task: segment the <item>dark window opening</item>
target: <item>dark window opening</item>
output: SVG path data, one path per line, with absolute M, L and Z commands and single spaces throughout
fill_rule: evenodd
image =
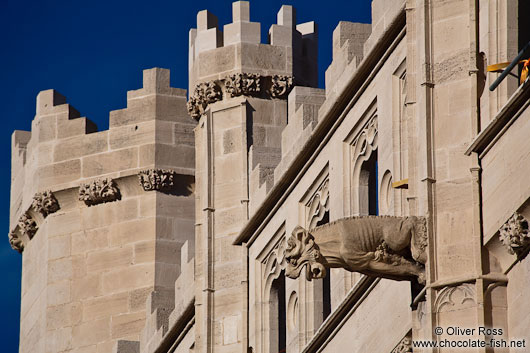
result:
M 518 3 L 518 47 L 520 51 L 530 40 L 530 22 L 528 16 L 530 13 L 530 1 L 526 0 L 519 0 Z
M 324 320 L 330 315 L 331 311 L 331 291 L 330 286 L 331 288 L 330 277 L 330 272 L 328 268 L 328 272 L 327 275 L 323 279 L 323 320 Z
M 330 280 L 331 274 L 328 268 L 327 274 L 322 280 L 322 300 L 323 306 L 322 308 L 323 316 L 322 320 L 324 321 L 331 313 L 331 285 Z M 326 211 L 323 216 L 323 218 L 315 225 L 318 226 L 323 225 L 329 223 L 329 211 Z
M 271 340 L 271 352 L 286 353 L 286 335 L 287 331 L 286 326 L 286 309 L 285 278 L 283 270 L 279 277 L 275 280 L 273 282 L 271 290 L 270 302 Z
M 528 14 L 530 14 L 530 1 L 526 0 L 519 0 L 518 3 L 518 53 L 530 40 L 530 22 L 528 18 Z M 530 49 L 527 49 L 525 54 L 521 59 L 529 59 L 530 55 Z M 520 77 L 523 65 L 519 65 L 519 75 Z
M 375 149 L 367 161 L 364 162 L 361 168 L 361 172 L 359 189 L 360 203 L 360 215 L 379 215 L 378 194 L 378 184 L 377 186 L 378 176 L 377 151 Z

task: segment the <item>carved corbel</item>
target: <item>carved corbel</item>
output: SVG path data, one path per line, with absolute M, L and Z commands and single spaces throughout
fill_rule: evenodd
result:
M 139 172 L 138 176 L 140 184 L 145 191 L 157 191 L 170 190 L 174 185 L 175 172 L 170 170 L 158 169 L 147 169 Z
M 193 96 L 191 96 L 187 104 L 187 108 L 189 113 L 193 118 L 198 119 L 204 112 L 208 104 L 213 103 L 222 99 L 222 92 L 220 87 L 214 80 L 209 82 L 203 82 L 198 84 L 195 89 Z
M 99 179 L 87 184 L 81 184 L 79 188 L 79 200 L 84 201 L 87 206 L 91 206 L 103 203 L 115 201 L 121 199 L 121 195 L 114 181 L 110 177 L 105 179 Z
M 289 76 L 279 75 L 274 75 L 271 79 L 270 95 L 274 98 L 285 98 L 290 91 L 293 85 L 293 77 Z
M 516 212 L 499 228 L 499 236 L 500 240 L 507 249 L 509 253 L 513 255 L 522 256 L 530 247 L 529 221 L 524 216 Z
M 30 239 L 34 236 L 38 229 L 37 223 L 35 221 L 31 216 L 29 213 L 25 212 L 19 219 L 18 224 L 20 231 Z
M 247 73 L 239 73 L 228 76 L 224 81 L 225 89 L 230 96 L 233 97 L 244 95 L 256 95 L 260 93 L 261 89 L 261 76 L 257 74 Z
M 42 214 L 43 217 L 47 217 L 50 214 L 56 212 L 60 209 L 59 203 L 51 191 L 46 191 L 42 192 L 34 194 L 33 200 L 32 207 L 37 211 Z
M 10 232 L 9 235 L 9 241 L 12 248 L 20 253 L 22 252 L 24 248 L 24 244 L 22 240 L 22 239 L 19 238 L 18 234 L 14 232 Z

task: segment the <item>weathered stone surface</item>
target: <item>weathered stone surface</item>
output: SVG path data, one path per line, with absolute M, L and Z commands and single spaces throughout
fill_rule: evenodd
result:
M 373 0 L 371 24 L 340 22 L 333 36 L 333 60 L 326 72 L 325 90 L 317 88 L 318 27 L 315 22 L 297 24 L 294 7 L 283 6 L 269 32 L 269 44 L 260 44 L 260 24 L 250 22 L 249 2 L 233 3 L 233 22 L 221 29 L 214 14 L 202 10 L 189 36 L 189 114 L 184 91 L 170 86 L 170 71 L 158 68 L 143 71 L 143 88 L 127 92 L 127 107 L 110 113 L 110 130 L 99 132 L 54 90 L 40 92 L 32 132 L 16 132 L 12 140 L 10 244 L 23 253 L 20 352 L 154 353 L 163 342 L 177 343 L 174 352 L 303 352 L 410 352 L 410 331 L 414 341 L 451 338 L 432 335 L 433 323 L 443 328 L 491 326 L 507 332 L 500 338 L 528 338 L 530 312 L 526 309 L 529 289 L 528 224 L 530 217 L 528 81 L 517 90 L 516 78 L 508 77 L 494 92 L 485 89 L 499 75 L 485 70 L 487 65 L 513 59 L 518 50 L 520 2 Z M 371 276 L 424 282 L 429 286 L 370 278 L 355 271 Z M 311 281 L 283 277 L 296 277 L 305 266 Z M 78 187 L 104 178 L 99 187 Z M 354 216 L 355 226 L 344 225 L 348 216 Z M 387 214 L 395 217 L 363 217 L 369 214 Z

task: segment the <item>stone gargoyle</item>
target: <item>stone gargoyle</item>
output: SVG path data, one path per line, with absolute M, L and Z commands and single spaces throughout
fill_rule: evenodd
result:
M 363 216 L 346 218 L 320 226 L 308 231 L 299 226 L 294 229 L 287 242 L 285 257 L 287 262 L 286 271 L 286 276 L 294 279 L 299 277 L 305 265 L 307 280 L 326 277 L 326 268 L 343 268 L 351 272 L 359 272 L 367 275 L 399 280 L 411 280 L 415 278 L 421 284 L 425 284 L 425 276 L 424 267 L 427 257 L 426 251 L 427 243 L 426 220 L 422 217 Z

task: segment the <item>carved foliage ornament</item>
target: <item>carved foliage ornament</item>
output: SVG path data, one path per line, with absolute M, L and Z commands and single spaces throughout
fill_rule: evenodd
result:
M 204 112 L 208 104 L 213 103 L 222 99 L 222 92 L 220 87 L 214 80 L 209 82 L 203 82 L 198 84 L 195 89 L 193 96 L 191 96 L 187 104 L 187 108 L 189 113 L 193 118 L 198 119 Z
M 140 184 L 145 191 L 164 190 L 169 190 L 174 186 L 175 172 L 171 170 L 157 169 L 149 169 L 147 170 L 140 171 L 138 175 Z
M 520 257 L 530 246 L 529 222 L 524 216 L 516 212 L 502 225 L 499 231 L 500 235 L 499 236 L 502 243 L 508 250 L 510 254 L 515 254 Z
M 242 95 L 254 95 L 258 94 L 261 90 L 261 76 L 257 74 L 247 73 L 237 73 L 239 74 L 234 74 L 227 77 L 224 82 L 226 91 L 231 97 L 234 97 Z
M 291 90 L 293 83 L 293 79 L 291 76 L 275 75 L 272 78 L 272 84 L 270 90 L 270 95 L 274 98 L 285 98 Z
M 57 200 L 51 191 L 46 191 L 35 194 L 33 200 L 32 207 L 37 211 L 44 217 L 59 210 L 60 209 L 59 204 Z
M 20 230 L 23 234 L 27 235 L 29 239 L 31 239 L 37 231 L 38 227 L 34 219 L 26 212 L 21 216 L 18 223 Z
M 90 206 L 112 201 L 119 200 L 121 197 L 119 190 L 112 179 L 108 178 L 104 179 L 99 179 L 87 184 L 81 184 L 79 188 L 79 200 L 84 201 L 86 205 Z
M 222 79 L 213 81 L 199 83 L 190 97 L 187 104 L 188 111 L 191 117 L 198 120 L 204 112 L 209 104 L 219 101 L 223 98 L 221 86 L 224 86 L 227 94 L 231 97 L 244 95 L 253 96 L 260 95 L 263 91 L 272 98 L 277 98 L 282 99 L 286 98 L 293 85 L 293 77 L 284 75 L 264 76 L 252 73 L 236 73 Z M 264 85 L 268 88 L 263 88 Z

